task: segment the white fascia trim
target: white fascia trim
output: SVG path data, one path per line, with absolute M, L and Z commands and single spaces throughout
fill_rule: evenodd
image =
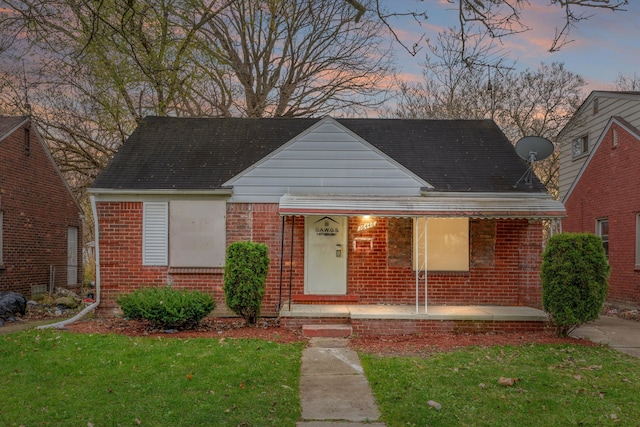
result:
M 213 198 L 227 199 L 233 195 L 233 191 L 229 189 L 201 190 L 130 190 L 101 189 L 88 189 L 88 193 L 98 201 L 137 201 L 160 200 L 184 198 Z
M 491 192 L 442 192 L 422 191 L 421 196 L 426 197 L 451 198 L 462 199 L 460 198 L 477 199 L 551 199 L 551 196 L 545 192 L 515 192 L 511 193 Z

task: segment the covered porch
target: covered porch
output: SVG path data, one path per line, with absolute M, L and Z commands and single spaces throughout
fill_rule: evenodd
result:
M 277 312 L 284 327 L 292 328 L 341 326 L 351 334 L 363 335 L 406 334 L 426 332 L 485 332 L 542 330 L 546 325 L 547 315 L 539 309 L 541 296 L 539 273 L 542 249 L 542 221 L 556 221 L 563 213 L 562 205 L 543 196 L 501 195 L 484 196 L 457 193 L 445 195 L 431 194 L 416 198 L 285 196 L 281 198 L 278 210 L 283 219 L 283 242 L 285 217 L 291 220 L 288 264 L 280 268 L 280 295 Z M 337 228 L 347 230 L 340 240 L 329 240 L 323 233 L 310 233 L 309 221 L 300 221 L 294 226 L 295 216 L 309 219 L 312 215 L 337 223 L 341 216 L 348 219 Z M 321 268 L 309 274 L 309 259 L 316 259 L 308 240 L 315 239 L 328 241 Z M 295 264 L 296 257 L 306 276 L 303 284 L 287 267 Z M 462 219 L 462 231 L 445 229 L 443 219 Z M 323 277 L 323 270 L 343 272 L 337 277 Z M 345 261 L 342 270 L 333 267 L 333 259 Z M 341 280 L 343 284 L 338 293 L 329 285 Z M 318 281 L 318 287 L 309 288 L 311 278 Z M 454 265 L 449 262 L 455 258 L 463 263 Z M 303 250 L 294 252 L 294 245 Z M 462 243 L 449 245 L 450 241 Z
M 540 331 L 546 327 L 548 319 L 547 313 L 533 307 L 517 306 L 459 306 L 443 305 L 425 306 L 368 304 L 299 304 L 286 302 L 280 312 L 280 321 L 282 326 L 293 329 L 308 329 L 318 331 L 318 335 L 322 335 L 322 331 L 344 331 L 343 335 L 388 335 L 439 332 L 468 333 L 487 333 Z

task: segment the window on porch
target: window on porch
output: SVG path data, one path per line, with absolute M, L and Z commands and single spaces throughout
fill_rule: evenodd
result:
M 469 218 L 418 218 L 413 220 L 413 269 L 424 270 L 425 246 L 425 233 L 426 231 L 427 271 L 469 271 Z

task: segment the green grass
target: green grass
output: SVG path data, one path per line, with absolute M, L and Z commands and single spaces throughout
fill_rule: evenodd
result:
M 294 426 L 300 415 L 298 390 L 302 344 L 278 344 L 261 340 L 215 339 L 135 338 L 115 335 L 92 335 L 74 334 L 51 330 L 40 330 L 0 336 L 0 389 L 2 393 L 0 408 L 0 426 L 226 426 Z
M 436 354 L 425 358 L 399 357 L 382 357 L 361 353 L 361 359 L 383 417 L 389 426 L 636 426 L 640 425 L 640 360 L 604 347 L 563 346 L 555 345 L 528 345 L 519 347 L 472 348 L 453 352 Z M 508 387 L 497 384 L 500 377 L 519 378 L 515 385 Z M 442 408 L 438 411 L 426 404 L 430 400 L 440 403 Z

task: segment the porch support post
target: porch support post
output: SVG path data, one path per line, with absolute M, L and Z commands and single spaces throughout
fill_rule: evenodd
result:
M 283 265 L 284 249 L 285 227 L 285 216 L 282 216 L 281 233 L 281 243 L 280 262 L 280 266 L 279 289 L 278 312 L 280 312 L 282 305 L 283 280 Z
M 427 250 L 428 244 L 427 246 L 428 228 L 428 219 L 429 218 L 425 217 L 424 238 L 424 276 L 425 298 L 425 314 L 427 314 L 427 310 L 428 288 L 428 269 L 427 265 L 428 255 Z
M 419 261 L 418 257 L 419 249 L 418 251 L 419 243 L 419 222 L 417 217 L 412 220 L 415 221 L 415 226 L 413 227 L 414 231 L 414 249 L 415 271 L 415 298 L 416 314 L 420 313 L 419 312 Z
M 289 311 L 291 311 L 292 289 L 292 283 L 293 257 L 294 235 L 295 214 L 292 217 L 291 235 L 290 256 L 290 263 L 289 286 L 289 301 L 288 308 L 289 306 Z

